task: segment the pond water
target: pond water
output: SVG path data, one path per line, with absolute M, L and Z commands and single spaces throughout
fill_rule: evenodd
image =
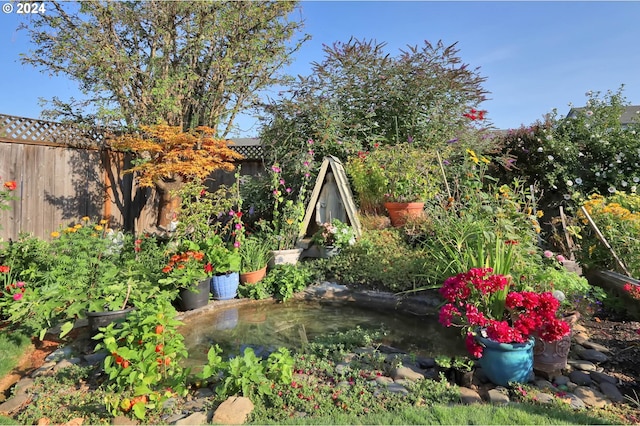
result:
M 313 342 L 316 337 L 339 331 L 345 331 L 360 327 L 365 330 L 385 330 L 387 335 L 382 338 L 381 343 L 418 356 L 433 357 L 440 355 L 464 355 L 466 351 L 458 329 L 448 329 L 439 324 L 436 315 L 419 316 L 378 308 L 368 308 L 351 303 L 333 304 L 303 301 L 291 301 L 284 303 L 251 304 L 203 313 L 188 319 L 180 330 L 184 337 L 189 356 L 187 365 L 193 367 L 201 366 L 207 362 L 207 352 L 212 345 L 219 344 L 225 355 L 240 354 L 246 346 L 253 347 L 257 355 L 265 357 L 272 351 L 282 346 L 292 349 L 300 348 L 307 342 Z

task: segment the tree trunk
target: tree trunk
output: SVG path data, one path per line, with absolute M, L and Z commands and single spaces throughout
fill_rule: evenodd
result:
M 184 184 L 183 179 L 179 178 L 173 179 L 167 179 L 156 182 L 156 188 L 160 197 L 157 222 L 157 227 L 163 230 L 171 230 L 171 222 L 177 221 L 178 216 L 181 204 L 181 199 L 177 192 Z

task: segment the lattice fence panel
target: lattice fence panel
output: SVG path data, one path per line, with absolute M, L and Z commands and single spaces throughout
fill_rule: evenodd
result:
M 86 148 L 97 147 L 101 145 L 104 139 L 104 135 L 100 130 L 94 129 L 84 129 L 72 125 L 27 118 L 4 115 L 0 114 L 0 138 L 13 141 L 25 143 L 33 143 L 56 144 L 73 147 Z

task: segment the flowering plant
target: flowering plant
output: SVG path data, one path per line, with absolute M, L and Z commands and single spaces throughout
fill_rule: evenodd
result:
M 320 228 L 312 237 L 312 242 L 315 244 L 326 247 L 330 247 L 331 246 L 339 248 L 344 248 L 355 243 L 356 240 L 354 231 L 350 226 L 337 219 L 333 219 L 330 223 L 323 223 Z
M 302 164 L 302 176 L 300 177 L 298 190 L 296 192 L 291 184 L 286 181 L 283 175 L 283 170 L 278 163 L 272 165 L 270 172 L 271 176 L 270 185 L 270 192 L 273 198 L 273 217 L 270 224 L 262 223 L 263 230 L 271 234 L 274 240 L 273 247 L 277 250 L 284 250 L 294 248 L 300 233 L 305 214 L 306 196 L 307 188 L 310 178 L 311 163 L 314 153 L 310 148 L 305 155 Z M 312 140 L 308 142 L 312 145 Z
M 200 281 L 206 277 L 210 271 L 204 261 L 205 254 L 200 251 L 192 251 L 188 251 L 180 252 L 172 255 L 162 271 L 166 276 L 158 281 L 159 283 L 172 285 L 178 288 L 190 288 L 194 286 Z
M 465 344 L 470 354 L 478 358 L 482 357 L 483 347 L 474 339 L 478 332 L 484 337 L 500 343 L 523 343 L 535 336 L 546 342 L 556 341 L 567 335 L 570 331 L 569 325 L 556 316 L 560 303 L 549 291 L 541 293 L 525 291 L 513 291 L 506 294 L 504 309 L 495 309 L 495 295 L 505 289 L 509 285 L 509 277 L 499 274 L 493 274 L 492 268 L 472 268 L 467 272 L 458 274 L 445 280 L 440 292 L 447 302 L 440 309 L 439 320 L 445 327 L 460 326 L 466 334 Z

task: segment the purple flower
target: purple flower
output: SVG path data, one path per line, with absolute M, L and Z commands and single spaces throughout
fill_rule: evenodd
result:
M 449 165 L 451 163 L 447 160 L 443 160 L 443 164 L 445 165 Z
M 412 136 L 408 136 L 408 140 L 407 138 L 408 143 L 413 143 L 413 138 Z
M 255 209 L 253 205 L 251 205 L 248 212 L 250 214 L 248 215 L 253 215 L 255 213 Z
M 449 140 L 448 139 L 447 143 L 450 144 L 456 143 L 459 139 L 458 138 L 454 138 Z

